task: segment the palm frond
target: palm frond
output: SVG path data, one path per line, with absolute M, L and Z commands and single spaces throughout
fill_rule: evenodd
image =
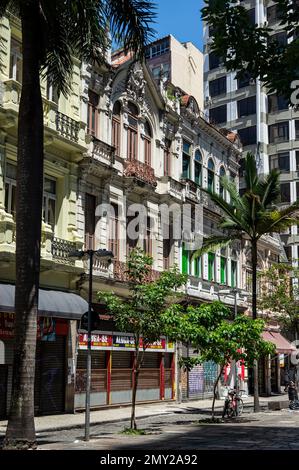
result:
M 122 43 L 126 51 L 133 50 L 137 57 L 142 57 L 144 54 L 144 46 L 152 40 L 155 32 L 151 25 L 156 17 L 155 11 L 156 7 L 153 2 L 140 0 L 106 0 L 107 17 L 110 23 L 110 30 L 113 37 L 117 36 L 118 40 Z
M 17 3 L 10 0 L 1 0 L 0 3 L 0 18 L 4 16 L 4 15 L 8 10 L 11 11 L 15 9 L 16 7 L 17 6 L 13 4 Z
M 275 169 L 268 174 L 264 180 L 262 179 L 259 180 L 256 187 L 256 193 L 260 195 L 261 205 L 265 208 L 274 204 L 278 201 L 280 194 L 280 186 L 279 182 L 280 172 Z
M 228 193 L 230 197 L 231 203 L 233 205 L 237 208 L 241 210 L 244 210 L 244 206 L 242 198 L 235 183 L 236 182 L 231 181 L 229 177 L 227 175 L 220 177 L 220 181 L 223 187 Z
M 225 235 L 221 236 L 212 236 L 204 240 L 202 244 L 202 247 L 194 251 L 191 256 L 191 259 L 194 259 L 209 251 L 215 251 L 219 248 L 225 247 L 229 245 L 232 241 L 239 240 L 240 240 L 242 235 L 241 232 L 237 232 L 234 234 L 230 234 L 229 236 Z
M 283 231 L 289 227 L 298 224 L 298 219 L 297 214 L 299 214 L 299 201 L 297 201 L 290 206 L 280 210 L 276 209 L 269 212 L 265 212 L 261 217 L 257 226 L 257 230 L 260 236 L 266 233 L 275 232 L 279 233 Z
M 247 191 L 251 192 L 254 191 L 258 180 L 257 170 L 255 156 L 251 153 L 248 152 L 245 158 L 245 175 L 246 187 Z

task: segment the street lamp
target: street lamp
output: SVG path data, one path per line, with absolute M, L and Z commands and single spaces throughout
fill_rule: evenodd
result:
M 73 257 L 81 259 L 85 257 L 89 259 L 89 278 L 88 301 L 88 324 L 87 347 L 87 354 L 86 377 L 86 395 L 85 418 L 85 435 L 84 440 L 89 442 L 90 430 L 90 401 L 91 379 L 91 328 L 92 306 L 92 276 L 93 262 L 94 258 L 100 258 L 106 260 L 109 264 L 114 256 L 112 252 L 105 249 L 101 249 L 95 250 L 87 249 L 89 250 L 78 250 L 72 251 L 69 255 L 69 257 Z

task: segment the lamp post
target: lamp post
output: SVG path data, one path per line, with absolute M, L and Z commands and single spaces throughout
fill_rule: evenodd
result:
M 108 264 L 114 256 L 112 252 L 105 249 L 93 250 L 89 249 L 87 250 L 75 250 L 68 255 L 71 257 L 75 257 L 81 259 L 85 257 L 89 260 L 89 276 L 88 299 L 88 323 L 87 346 L 87 354 L 86 375 L 86 379 L 85 422 L 85 433 L 84 440 L 89 442 L 90 430 L 90 402 L 91 380 L 91 330 L 92 308 L 92 276 L 93 264 L 94 258 L 99 258 L 107 260 Z

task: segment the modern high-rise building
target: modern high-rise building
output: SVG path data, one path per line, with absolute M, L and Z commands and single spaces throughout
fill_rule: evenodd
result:
M 209 120 L 221 127 L 226 127 L 238 132 L 243 146 L 244 155 L 249 151 L 256 153 L 260 173 L 268 173 L 270 169 L 278 168 L 281 172 L 281 204 L 288 204 L 296 201 L 299 196 L 299 110 L 289 107 L 287 101 L 282 97 L 274 93 L 268 94 L 266 89 L 259 80 L 255 80 L 248 76 L 243 79 L 236 79 L 236 72 L 227 72 L 220 59 L 211 50 L 212 39 L 210 35 L 211 31 L 209 25 L 205 23 L 204 28 L 204 103 Z M 258 25 L 266 24 L 273 29 L 272 35 L 279 43 L 284 44 L 293 40 L 287 37 L 287 33 L 281 28 L 279 11 L 275 2 L 271 0 L 246 0 L 241 2 L 248 11 L 248 19 Z M 288 259 L 293 261 L 294 265 L 298 265 L 298 249 L 299 239 L 298 228 L 294 226 L 281 236 L 284 243 Z

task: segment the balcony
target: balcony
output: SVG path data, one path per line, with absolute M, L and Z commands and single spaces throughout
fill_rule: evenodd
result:
M 100 277 L 108 278 L 112 278 L 113 276 L 113 264 L 108 264 L 110 263 L 105 262 L 99 258 L 94 258 L 93 261 L 93 265 L 92 270 L 93 276 Z M 89 263 L 87 259 L 85 262 L 84 260 L 84 268 L 87 275 L 89 271 Z
M 169 176 L 163 176 L 163 177 L 159 179 L 158 186 L 158 193 L 164 196 L 170 196 L 170 197 L 178 200 L 181 201 L 183 200 L 184 192 L 184 186 L 181 182 L 176 180 Z
M 184 186 L 185 192 L 185 198 L 191 200 L 195 202 L 201 202 L 201 191 L 198 185 L 192 180 L 188 178 L 181 178 L 181 182 Z
M 51 251 L 53 259 L 54 260 L 59 263 L 64 264 L 71 265 L 75 265 L 75 258 L 70 258 L 69 255 L 72 251 L 76 250 L 76 244 L 60 238 L 54 237 L 52 241 L 51 247 Z
M 212 212 L 222 215 L 222 211 L 221 208 L 216 205 L 214 201 L 212 201 L 211 196 L 210 198 L 209 194 L 202 192 L 202 196 L 201 201 L 204 207 L 211 211 Z
M 114 279 L 121 282 L 128 282 L 129 280 L 127 270 L 127 266 L 125 262 L 123 262 L 115 260 L 113 264 L 114 264 Z M 149 275 L 145 278 L 145 282 L 152 282 L 156 281 L 159 277 L 161 273 L 158 271 L 152 269 L 148 274 Z
M 68 116 L 62 113 L 57 111 L 56 116 L 56 129 L 60 136 L 64 137 L 65 139 L 70 140 L 77 143 L 78 142 L 80 125 L 79 123 Z
M 149 185 L 152 187 L 157 187 L 157 180 L 154 173 L 154 169 L 148 165 L 137 160 L 128 161 L 128 160 L 124 162 L 124 176 L 134 178 L 137 182 Z

